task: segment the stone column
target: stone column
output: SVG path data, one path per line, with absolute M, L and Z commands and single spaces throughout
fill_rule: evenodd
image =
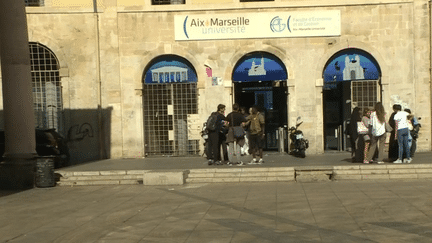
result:
M 2 75 L 2 85 L 4 112 L 5 146 L 5 152 L 3 156 L 3 161 L 0 165 L 0 187 L 4 189 L 22 189 L 34 187 L 35 156 L 37 155 L 35 149 L 36 145 L 35 138 L 34 115 L 32 104 L 32 90 L 30 60 L 25 3 L 21 1 L 0 0 L 0 55 Z

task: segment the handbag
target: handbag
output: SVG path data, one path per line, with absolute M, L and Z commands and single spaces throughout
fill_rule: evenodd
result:
M 241 126 L 233 126 L 232 129 L 234 138 L 243 138 L 245 134 L 245 131 L 243 127 Z M 234 114 L 233 112 L 231 116 L 232 123 L 233 125 L 233 118 Z
M 360 134 L 367 134 L 369 130 L 364 124 L 364 123 L 360 121 L 361 122 L 357 122 L 357 132 Z
M 390 133 L 394 130 L 393 129 L 386 121 L 385 126 L 386 132 Z
M 245 132 L 242 126 L 234 126 L 233 129 L 233 134 L 235 138 L 243 138 L 245 134 Z

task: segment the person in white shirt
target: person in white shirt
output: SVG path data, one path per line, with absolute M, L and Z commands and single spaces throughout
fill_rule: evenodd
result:
M 408 143 L 409 135 L 408 113 L 406 111 L 402 111 L 401 106 L 397 104 L 396 110 L 398 111 L 394 117 L 396 128 L 395 138 L 398 142 L 399 148 L 398 155 L 398 159 L 392 163 L 411 163 L 412 159 L 410 155 L 410 148 Z M 403 155 L 405 151 L 406 157 L 406 159 L 403 159 Z
M 385 111 L 383 106 L 381 102 L 377 102 L 375 106 L 373 111 L 370 117 L 370 121 L 372 128 L 371 144 L 368 152 L 367 161 L 370 162 L 375 154 L 376 148 L 378 145 L 378 157 L 376 161 L 380 164 L 383 163 L 384 146 L 386 138 L 385 119 Z

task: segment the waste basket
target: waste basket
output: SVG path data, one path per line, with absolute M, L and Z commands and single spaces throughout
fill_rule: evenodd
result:
M 55 181 L 54 168 L 54 164 L 55 156 L 45 156 L 41 157 L 38 157 L 36 163 L 36 174 L 35 183 L 36 187 L 42 188 L 47 187 L 54 187 L 56 183 Z

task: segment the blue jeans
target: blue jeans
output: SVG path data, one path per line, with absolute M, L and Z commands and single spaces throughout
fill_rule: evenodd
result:
M 405 151 L 406 157 L 407 159 L 411 158 L 410 153 L 410 148 L 408 143 L 409 137 L 409 129 L 407 128 L 403 128 L 405 129 L 399 129 L 397 132 L 397 137 L 399 148 L 399 152 L 398 156 L 401 161 L 403 158 L 403 154 Z

